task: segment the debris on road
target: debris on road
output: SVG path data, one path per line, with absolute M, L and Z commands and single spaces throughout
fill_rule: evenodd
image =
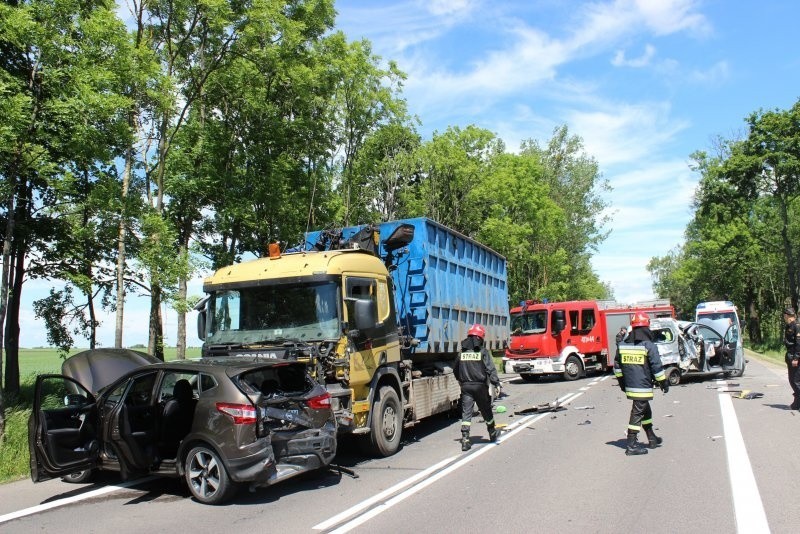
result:
M 545 403 L 541 404 L 531 407 L 520 410 L 514 412 L 515 415 L 525 415 L 535 413 L 553 412 L 567 409 L 563 407 L 562 408 L 560 399 L 549 403 Z
M 578 423 L 579 427 L 581 425 L 587 425 L 591 424 L 591 422 L 590 420 L 586 420 L 586 421 Z
M 593 405 L 587 405 L 585 406 L 581 406 L 575 407 L 572 409 L 579 410 L 584 410 L 595 409 L 595 406 Z
M 745 399 L 749 400 L 754 399 L 761 398 L 764 396 L 763 393 L 750 391 L 751 390 L 743 390 L 737 395 L 730 395 L 734 398 Z
M 717 439 L 721 439 L 724 437 L 721 435 L 718 435 L 714 436 L 708 436 L 712 441 L 716 441 Z

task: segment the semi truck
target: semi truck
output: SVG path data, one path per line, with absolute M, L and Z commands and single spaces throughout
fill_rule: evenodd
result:
M 629 326 L 632 314 L 641 310 L 652 318 L 675 316 L 674 307 L 666 300 L 655 300 L 626 305 L 612 301 L 590 300 L 554 302 L 527 300 L 510 310 L 510 340 L 502 360 L 505 373 L 518 373 L 525 381 L 533 381 L 542 376 L 560 375 L 566 380 L 574 380 L 591 371 L 605 372 L 612 367 L 617 347 L 616 337 L 620 330 Z
M 377 456 L 390 456 L 398 450 L 403 430 L 426 417 L 454 409 L 461 393 L 451 366 L 471 324 L 480 322 L 486 329 L 486 346 L 501 354 L 509 336 L 507 270 L 505 258 L 489 248 L 428 218 L 414 218 L 375 224 L 308 232 L 302 245 L 282 251 L 273 243 L 269 256 L 221 268 L 204 280 L 205 299 L 198 305 L 198 336 L 203 340 L 202 357 L 236 354 L 305 361 L 316 380 L 328 388 L 340 433 L 359 434 L 366 449 Z

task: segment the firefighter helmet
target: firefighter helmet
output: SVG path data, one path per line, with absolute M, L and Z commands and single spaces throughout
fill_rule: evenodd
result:
M 642 312 L 635 312 L 631 320 L 630 326 L 633 328 L 640 327 L 650 327 L 650 318 L 646 313 Z
M 468 332 L 468 336 L 476 336 L 482 339 L 486 338 L 485 337 L 485 331 L 484 327 L 477 323 L 472 325 Z

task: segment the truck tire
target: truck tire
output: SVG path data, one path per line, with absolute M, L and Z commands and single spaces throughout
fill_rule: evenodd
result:
M 575 380 L 581 376 L 582 366 L 579 358 L 575 355 L 571 355 L 565 360 L 564 376 L 563 374 L 565 380 L 570 381 Z
M 681 373 L 679 368 L 675 367 L 671 367 L 666 370 L 666 378 L 671 386 L 676 386 L 680 384 L 681 378 Z
M 402 431 L 402 407 L 396 392 L 391 386 L 382 386 L 372 404 L 372 416 L 370 426 L 370 432 L 366 437 L 365 444 L 365 452 L 376 456 L 385 457 L 391 456 L 399 449 Z

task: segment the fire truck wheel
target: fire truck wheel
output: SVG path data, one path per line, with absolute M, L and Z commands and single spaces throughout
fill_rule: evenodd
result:
M 576 380 L 581 374 L 582 368 L 580 360 L 577 356 L 572 355 L 567 358 L 565 362 L 564 378 L 569 381 Z
M 680 383 L 681 377 L 681 373 L 679 369 L 674 367 L 668 369 L 666 374 L 666 378 L 669 382 L 670 386 L 676 386 Z
M 373 400 L 372 409 L 372 417 L 370 427 L 370 433 L 366 436 L 365 450 L 369 453 L 381 457 L 387 457 L 393 455 L 399 448 L 402 431 L 402 408 L 396 392 L 391 386 L 384 386 L 379 389 L 377 397 Z

